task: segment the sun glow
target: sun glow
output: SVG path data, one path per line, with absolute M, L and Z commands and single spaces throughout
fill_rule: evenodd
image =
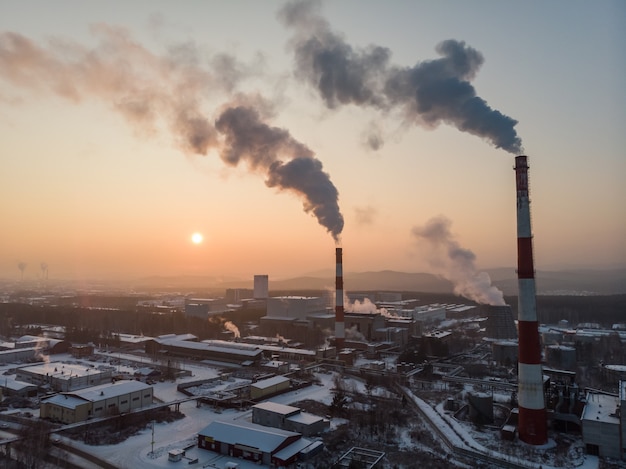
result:
M 202 243 L 203 239 L 203 235 L 201 233 L 195 232 L 197 233 L 193 233 L 191 237 L 191 241 L 195 244 L 199 244 Z

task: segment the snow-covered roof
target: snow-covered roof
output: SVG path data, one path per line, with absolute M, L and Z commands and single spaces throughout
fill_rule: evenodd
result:
M 257 408 L 264 410 L 270 411 L 275 413 L 285 415 L 289 415 L 300 411 L 300 409 L 296 407 L 291 406 L 273 402 L 261 402 L 261 403 L 254 405 L 252 409 Z
M 245 422 L 238 423 L 221 421 L 213 421 L 209 425 L 199 432 L 200 436 L 213 438 L 214 440 L 232 445 L 237 444 L 244 445 L 258 450 L 265 453 L 271 453 L 283 443 L 287 438 L 301 435 L 297 433 Z
M 280 384 L 291 381 L 289 379 L 283 376 L 275 376 L 270 378 L 257 381 L 250 386 L 260 389 L 264 389 Z
M 32 388 L 36 389 L 38 387 L 35 385 L 30 383 L 19 381 L 9 377 L 5 376 L 4 379 L 0 380 L 0 386 L 8 390 L 16 391 L 20 391 L 26 389 Z
M 306 412 L 300 412 L 290 416 L 288 418 L 289 421 L 296 422 L 306 425 L 310 425 L 319 421 L 324 419 L 323 418 Z
M 82 405 L 88 402 L 87 400 L 74 396 L 66 394 L 57 394 L 43 401 L 43 402 L 47 404 L 52 404 L 69 409 L 76 409 L 80 405 Z
M 93 367 L 75 363 L 49 362 L 46 363 L 28 366 L 20 368 L 19 371 L 24 371 L 42 376 L 48 376 L 57 379 L 64 379 L 68 380 L 80 376 L 87 376 L 96 374 L 101 372 L 101 371 Z
M 304 438 L 299 439 L 290 445 L 282 449 L 273 455 L 273 457 L 282 461 L 286 461 L 288 460 L 306 448 L 311 445 L 312 441 Z
M 262 351 L 255 346 L 249 344 L 237 343 L 233 343 L 225 341 L 219 341 L 215 340 L 211 341 L 195 342 L 185 340 L 173 339 L 154 339 L 159 343 L 164 345 L 190 349 L 197 350 L 213 351 L 218 352 L 235 355 L 241 355 L 249 357 L 255 357 L 263 353 Z
M 589 421 L 606 423 L 611 424 L 619 424 L 620 420 L 616 413 L 617 408 L 619 405 L 619 401 L 618 397 L 594 392 L 590 392 L 587 394 L 585 407 L 581 416 L 581 421 Z
M 31 352 L 35 353 L 35 352 L 40 350 L 40 348 L 34 347 L 27 347 L 23 348 L 12 348 L 5 350 L 0 350 L 0 356 L 3 355 L 11 356 L 11 354 Z
M 92 402 L 94 402 L 105 399 L 108 399 L 134 392 L 147 390 L 152 388 L 151 386 L 139 381 L 133 380 L 122 380 L 114 383 L 95 386 L 75 391 L 70 394 Z

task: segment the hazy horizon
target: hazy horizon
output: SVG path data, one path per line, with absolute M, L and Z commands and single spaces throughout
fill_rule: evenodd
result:
M 626 5 L 622 1 L 526 3 L 397 2 L 390 5 L 372 1 L 316 2 L 186 2 L 184 6 L 164 1 L 113 2 L 88 4 L 75 0 L 0 3 L 0 121 L 1 187 L 0 278 L 10 280 L 48 278 L 128 280 L 152 276 L 204 276 L 288 278 L 334 267 L 335 245 L 344 248 L 344 272 L 387 271 L 437 273 L 456 268 L 451 252 L 463 252 L 465 262 L 478 271 L 517 265 L 514 155 L 528 154 L 535 266 L 536 270 L 611 269 L 626 267 L 626 184 L 625 134 L 626 32 L 619 20 L 626 15 Z M 437 247 L 415 234 L 433 222 L 446 229 Z

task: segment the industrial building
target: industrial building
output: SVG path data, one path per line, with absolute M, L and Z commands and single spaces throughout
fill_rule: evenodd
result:
M 620 387 L 620 397 L 594 392 L 588 392 L 585 407 L 581 417 L 582 435 L 587 454 L 616 459 L 622 459 L 623 448 L 621 443 L 623 439 L 622 430 L 624 422 L 620 412 L 620 403 L 625 404 L 624 387 L 624 381 Z
M 25 363 L 31 362 L 40 361 L 41 357 L 41 350 L 37 348 L 32 347 L 30 348 L 26 348 L 10 349 L 0 350 L 0 364 L 15 363 Z
M 276 467 L 287 467 L 303 457 L 312 446 L 319 447 L 319 443 L 304 438 L 298 433 L 245 422 L 238 423 L 221 421 L 213 421 L 198 433 L 198 447 L 204 449 L 269 466 Z
M 152 404 L 153 398 L 153 388 L 145 383 L 134 381 L 119 381 L 112 384 L 107 384 L 71 392 L 65 392 L 43 399 L 40 404 L 40 417 L 65 424 L 70 424 L 93 418 L 111 416 L 146 407 Z
M 31 397 L 35 397 L 37 395 L 38 387 L 35 385 L 18 381 L 10 377 L 6 376 L 0 380 L 0 389 L 2 397 L 9 396 Z
M 241 366 L 259 366 L 263 353 L 261 349 L 254 345 L 218 340 L 208 340 L 200 342 L 166 338 L 162 339 L 156 338 L 146 342 L 145 347 L 146 353 L 153 355 L 166 354 L 173 356 L 220 362 Z
M 186 300 L 184 310 L 186 315 L 191 316 L 199 317 L 204 319 L 210 316 L 218 315 L 233 311 L 234 306 L 228 304 L 226 298 L 191 298 Z
M 253 400 L 258 400 L 266 398 L 273 395 L 285 392 L 290 388 L 290 379 L 283 376 L 276 376 L 258 381 L 250 385 L 250 398 Z
M 283 429 L 300 433 L 305 436 L 309 436 L 318 434 L 328 430 L 330 426 L 330 421 L 321 417 L 302 411 L 300 408 L 271 402 L 262 402 L 252 407 L 252 422 L 256 424 Z
M 95 367 L 72 363 L 52 362 L 23 367 L 16 370 L 16 380 L 42 387 L 47 387 L 52 390 L 58 392 L 65 392 L 72 391 L 109 382 L 111 381 L 114 367 L 108 366 L 103 366 Z

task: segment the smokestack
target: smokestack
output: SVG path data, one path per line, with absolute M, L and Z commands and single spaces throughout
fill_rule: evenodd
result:
M 543 375 L 541 363 L 541 351 L 536 308 L 536 293 L 532 245 L 527 156 L 516 156 L 515 163 L 517 198 L 518 291 L 518 315 L 519 355 L 518 388 L 519 416 L 519 436 L 522 441 L 534 445 L 541 445 L 547 443 L 547 417 L 543 389 Z
M 343 348 L 345 339 L 344 309 L 343 286 L 342 252 L 342 248 L 338 247 L 336 250 L 336 295 L 335 318 L 335 342 L 337 350 L 338 351 Z

